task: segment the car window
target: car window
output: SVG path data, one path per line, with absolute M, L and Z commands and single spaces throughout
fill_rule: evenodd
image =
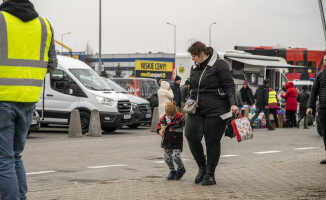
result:
M 57 70 L 50 75 L 50 84 L 52 89 L 56 91 L 64 94 L 68 94 L 69 96 L 69 90 L 72 84 L 74 84 L 76 85 L 75 81 L 65 72 L 62 70 L 57 69 Z

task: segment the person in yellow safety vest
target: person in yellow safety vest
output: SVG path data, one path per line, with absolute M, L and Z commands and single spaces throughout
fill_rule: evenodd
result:
M 26 175 L 21 155 L 24 148 L 28 130 L 32 120 L 35 107 L 35 103 L 39 100 L 42 89 L 43 80 L 47 72 L 51 73 L 56 70 L 57 62 L 53 36 L 53 31 L 49 22 L 44 18 L 39 16 L 35 10 L 33 4 L 28 0 L 2 0 L 0 7 L 0 199 L 7 200 L 21 200 L 26 199 L 27 188 Z
M 268 103 L 269 111 L 272 115 L 273 114 L 274 121 L 275 121 L 277 129 L 279 127 L 277 115 L 277 112 L 276 112 L 278 108 L 278 101 L 276 95 L 276 91 L 275 91 L 271 88 L 269 88 L 269 96 Z

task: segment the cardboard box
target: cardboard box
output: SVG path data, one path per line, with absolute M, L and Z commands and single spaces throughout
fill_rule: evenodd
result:
M 241 115 L 245 117 L 248 117 L 249 115 L 249 108 L 243 108 L 245 109 L 241 109 Z
M 274 118 L 274 115 L 272 114 L 270 114 L 270 118 L 271 122 L 272 120 L 276 120 Z

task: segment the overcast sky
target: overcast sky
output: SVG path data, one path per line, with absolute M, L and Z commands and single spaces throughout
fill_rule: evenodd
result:
M 173 26 L 167 25 L 167 21 L 176 25 L 177 39 L 177 53 L 185 52 L 191 41 L 198 40 L 208 44 L 209 40 L 209 24 L 216 22 L 211 28 L 212 38 L 212 46 L 220 52 L 233 49 L 235 45 L 258 46 L 274 46 L 279 45 L 289 47 L 303 47 L 314 50 L 325 50 L 324 36 L 318 4 L 318 0 L 185 0 L 102 0 L 102 53 L 112 53 L 159 52 L 174 53 L 174 31 Z M 31 0 L 40 15 L 47 18 L 54 28 L 56 40 L 61 41 L 61 34 L 71 31 L 71 35 L 64 35 L 64 43 L 75 51 L 85 51 L 88 42 L 92 48 L 94 53 L 98 52 L 99 45 L 99 0 Z M 61 51 L 61 46 L 56 48 Z

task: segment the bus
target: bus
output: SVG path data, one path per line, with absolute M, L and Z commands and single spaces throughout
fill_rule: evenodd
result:
M 308 80 L 315 77 L 316 73 L 324 68 L 323 62 L 323 58 L 325 54 L 325 51 L 319 50 L 309 50 L 306 48 L 289 48 L 277 46 L 262 46 L 258 47 L 250 46 L 235 46 L 234 49 L 236 50 L 240 50 L 256 55 L 275 56 L 284 58 L 288 64 L 292 65 L 301 66 L 306 66 L 306 68 L 289 68 L 286 76 L 289 81 L 296 80 Z

